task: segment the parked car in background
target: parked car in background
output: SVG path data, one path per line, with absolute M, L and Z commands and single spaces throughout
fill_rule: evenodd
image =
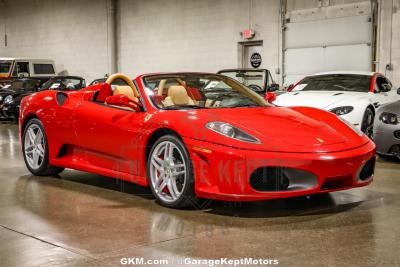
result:
M 100 79 L 96 79 L 92 81 L 89 85 L 90 86 L 98 84 L 103 83 L 105 82 L 107 78 L 98 78 Z
M 18 118 L 21 99 L 26 96 L 34 93 L 40 91 L 47 90 L 70 91 L 75 91 L 85 87 L 85 81 L 82 77 L 74 76 L 57 76 L 50 79 L 46 77 L 38 78 L 23 78 L 15 80 L 8 85 L 4 88 L 0 90 L 0 97 L 2 98 L 0 101 L 0 109 L 1 117 L 4 121 L 4 119 L 14 120 Z
M 0 119 L 17 119 L 18 117 L 20 103 L 22 98 L 33 93 L 38 91 L 38 89 L 50 78 L 20 78 L 22 79 L 17 79 L 6 85 L 0 89 Z
M 334 113 L 349 122 L 370 137 L 373 137 L 373 128 L 376 111 L 380 106 L 400 99 L 390 81 L 383 75 L 379 73 L 369 72 L 336 71 L 332 72 L 320 73 L 308 76 L 303 79 L 285 93 L 277 97 L 273 103 L 280 106 L 309 106 L 324 109 Z
M 13 80 L 18 78 L 29 77 L 51 77 L 56 75 L 56 71 L 55 64 L 53 60 L 41 59 L 13 58 L 0 58 L 0 85 L 4 85 L 9 83 Z
M 377 149 L 377 153 L 382 155 L 389 156 L 394 156 L 400 159 L 400 99 L 399 101 L 382 106 L 378 111 L 375 120 L 374 135 L 374 139 Z M 400 89 L 398 89 L 398 94 L 400 94 Z
M 229 77 L 234 79 L 253 90 L 255 92 L 263 96 L 268 92 L 273 92 L 277 95 L 284 93 L 284 91 L 279 91 L 279 84 L 275 83 L 269 70 L 267 69 L 256 69 L 239 68 L 235 69 L 226 69 L 218 71 L 218 73 Z

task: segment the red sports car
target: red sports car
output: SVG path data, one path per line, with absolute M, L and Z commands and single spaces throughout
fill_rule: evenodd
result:
M 21 104 L 20 121 L 20 132 L 24 157 L 28 169 L 35 175 L 54 175 L 66 168 L 71 168 L 117 178 L 149 187 L 160 204 L 170 207 L 184 207 L 202 198 L 209 198 L 230 201 L 248 201 L 281 198 L 347 189 L 367 185 L 372 181 L 375 167 L 375 146 L 366 136 L 332 113 L 310 107 L 277 107 L 267 102 L 260 96 L 234 80 L 223 75 L 202 73 L 143 74 L 133 81 L 123 74 L 116 74 L 109 77 L 106 82 L 87 87 L 77 92 L 45 91 L 24 98 Z

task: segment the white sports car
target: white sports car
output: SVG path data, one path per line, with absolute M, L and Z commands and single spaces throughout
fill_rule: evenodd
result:
M 336 71 L 314 74 L 306 77 L 289 89 L 287 93 L 277 96 L 277 98 L 273 103 L 279 106 L 308 106 L 327 110 L 332 112 L 349 122 L 365 133 L 368 137 L 373 137 L 373 128 L 376 111 L 381 105 L 399 100 L 399 96 L 389 80 L 383 74 L 372 72 Z

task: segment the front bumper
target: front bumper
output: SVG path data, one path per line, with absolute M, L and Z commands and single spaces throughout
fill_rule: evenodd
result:
M 0 119 L 6 120 L 17 119 L 19 115 L 19 105 L 11 105 L 4 104 L 0 105 Z
M 354 149 L 331 153 L 287 153 L 258 151 L 239 149 L 187 138 L 183 138 L 192 160 L 195 177 L 195 191 L 197 196 L 207 198 L 230 201 L 250 201 L 283 198 L 341 190 L 368 185 L 373 180 L 373 175 L 363 180 L 359 179 L 360 171 L 369 160 L 375 157 L 375 145 L 371 142 Z M 250 183 L 250 176 L 260 167 L 283 167 L 292 168 L 313 174 L 318 182 L 311 188 L 286 191 L 267 192 L 255 190 Z M 331 181 L 336 186 L 330 187 L 325 185 Z M 334 181 L 346 179 L 339 183 Z
M 400 131 L 400 124 L 394 125 L 381 123 L 377 123 L 374 130 L 374 141 L 376 145 L 377 153 L 384 155 L 391 156 L 395 156 L 400 157 L 400 154 L 395 154 L 391 151 L 394 151 L 394 146 L 400 146 L 400 139 L 399 139 L 395 137 L 395 133 L 396 131 Z

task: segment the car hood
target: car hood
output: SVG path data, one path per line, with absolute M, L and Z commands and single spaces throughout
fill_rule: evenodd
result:
M 328 110 L 332 108 L 340 106 L 349 105 L 356 100 L 360 100 L 362 98 L 368 98 L 368 93 L 358 92 L 329 91 L 297 91 L 293 92 L 289 92 L 278 96 L 274 103 L 279 106 L 305 106 L 323 109 Z
M 361 146 L 369 141 L 366 136 L 360 136 L 352 129 L 333 114 L 319 109 L 304 107 L 299 107 L 289 108 L 273 107 L 253 108 L 234 108 L 193 110 L 184 112 L 180 111 L 172 111 L 177 115 L 167 117 L 175 119 L 166 120 L 169 125 L 179 124 L 182 126 L 176 129 L 181 134 L 186 137 L 235 147 L 255 150 L 289 152 L 326 152 L 341 151 Z M 205 124 L 213 121 L 226 122 L 242 130 L 260 140 L 261 144 L 248 143 L 223 136 L 206 128 Z M 171 111 L 162 111 L 167 113 Z

